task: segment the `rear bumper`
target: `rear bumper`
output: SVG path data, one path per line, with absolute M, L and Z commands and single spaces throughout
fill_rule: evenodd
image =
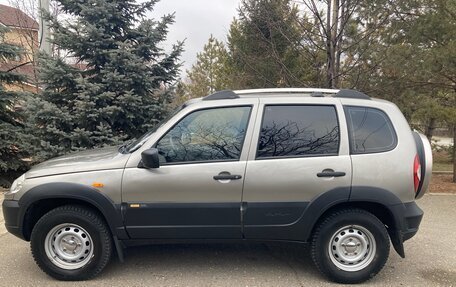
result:
M 413 237 L 417 232 L 419 228 L 419 226 L 423 217 L 424 212 L 418 206 L 415 202 L 410 202 L 412 203 L 408 203 L 404 204 L 405 208 L 405 212 L 404 213 L 402 230 L 401 230 L 403 242 Z
M 19 201 L 9 200 L 4 200 L 2 206 L 3 211 L 3 215 L 5 222 L 5 226 L 8 231 L 9 232 L 14 235 L 20 238 L 25 240 L 25 239 L 23 235 L 21 225 L 19 222 L 19 212 L 20 208 L 18 202 Z
M 389 209 L 392 211 L 395 221 L 395 228 L 387 230 L 389 231 L 392 243 L 395 249 L 400 256 L 404 258 L 405 257 L 405 253 L 403 245 L 403 242 L 413 237 L 417 233 L 424 213 L 418 206 L 415 202 L 410 202 L 408 203 L 394 205 Z

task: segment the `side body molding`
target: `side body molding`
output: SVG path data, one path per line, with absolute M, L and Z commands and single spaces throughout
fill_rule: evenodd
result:
M 340 203 L 347 202 L 349 197 L 350 191 L 350 187 L 344 187 L 340 188 L 336 188 L 317 196 L 309 202 L 299 202 L 292 205 L 294 207 L 303 207 L 297 219 L 290 223 L 283 224 L 263 225 L 244 225 L 244 234 L 247 239 L 257 239 L 261 240 L 265 239 L 291 241 L 304 242 L 308 240 L 312 233 L 312 229 L 323 213 L 331 207 Z M 249 211 L 249 203 L 247 203 L 247 214 Z
M 92 205 L 104 216 L 109 227 L 113 235 L 119 239 L 128 239 L 128 236 L 124 228 L 120 204 L 116 205 L 110 198 L 93 188 L 82 184 L 61 182 L 54 182 L 40 185 L 28 190 L 20 199 L 18 203 L 20 208 L 18 219 L 18 225 L 23 229 L 24 218 L 28 209 L 35 203 L 41 200 L 51 199 L 54 200 L 65 200 L 65 199 L 82 201 Z

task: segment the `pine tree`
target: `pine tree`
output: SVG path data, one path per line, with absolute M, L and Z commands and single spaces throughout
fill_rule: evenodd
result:
M 173 97 L 173 87 L 179 72 L 179 58 L 182 51 L 182 43 L 177 43 L 168 54 L 160 47 L 167 36 L 169 26 L 174 22 L 174 15 L 164 15 L 161 20 L 147 19 L 145 15 L 156 4 L 157 0 L 147 1 L 139 4 L 132 0 L 59 0 L 60 10 L 71 17 L 71 21 L 60 21 L 48 14 L 53 32 L 52 42 L 59 49 L 69 54 L 78 65 L 69 65 L 67 60 L 41 55 L 40 62 L 40 72 L 44 89 L 39 99 L 32 100 L 28 106 L 29 121 L 39 141 L 36 160 L 65 153 L 70 151 L 116 144 L 124 140 L 136 137 L 147 131 L 165 116 Z
M 215 38 L 211 35 L 202 52 L 197 54 L 197 61 L 187 73 L 189 82 L 186 86 L 186 92 L 189 97 L 202 97 L 220 90 L 229 88 L 229 83 L 227 67 L 228 54 L 223 43 Z
M 274 87 L 307 86 L 315 80 L 315 72 L 312 66 L 315 62 L 304 59 L 307 55 L 303 53 L 301 43 L 302 35 L 299 29 L 298 10 L 296 6 L 292 5 L 290 0 L 243 0 L 239 12 L 239 17 L 232 22 L 228 37 L 228 43 L 233 84 L 234 88 L 255 88 Z
M 23 94 L 7 89 L 7 85 L 21 82 L 25 77 L 0 68 L 0 173 L 5 173 L 18 170 L 25 168 L 26 164 L 23 159 L 27 156 L 24 148 L 20 145 L 24 138 L 23 120 L 20 115 L 15 110 L 15 104 L 22 98 Z M 5 63 L 14 59 L 21 53 L 21 49 L 17 46 L 6 43 L 4 38 L 7 28 L 0 26 L 0 66 L 6 66 Z

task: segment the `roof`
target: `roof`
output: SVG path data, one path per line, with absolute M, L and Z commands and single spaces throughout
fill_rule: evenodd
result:
M 0 63 L 0 71 L 7 71 L 11 70 L 11 72 L 17 73 L 25 76 L 26 78 L 26 82 L 32 84 L 35 82 L 35 66 L 31 63 L 24 65 L 19 65 L 19 67 L 17 63 Z
M 11 27 L 17 27 L 25 29 L 29 29 L 38 30 L 39 26 L 37 22 L 25 13 L 19 9 L 5 5 L 0 4 L 0 23 L 6 26 Z

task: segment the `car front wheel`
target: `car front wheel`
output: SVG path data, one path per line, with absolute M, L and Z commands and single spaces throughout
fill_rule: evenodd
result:
M 93 211 L 81 206 L 66 205 L 52 210 L 39 219 L 33 229 L 31 236 L 31 248 L 34 259 L 40 268 L 49 275 L 60 280 L 84 280 L 92 278 L 102 270 L 108 263 L 112 252 L 112 242 L 110 232 L 103 220 Z

